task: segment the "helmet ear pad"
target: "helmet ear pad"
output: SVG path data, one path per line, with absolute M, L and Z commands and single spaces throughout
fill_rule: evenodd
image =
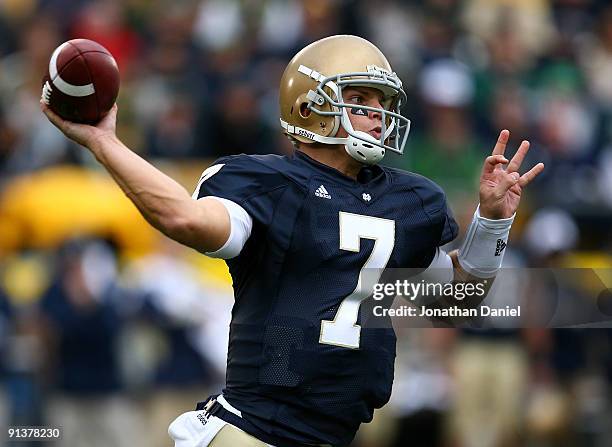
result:
M 331 136 L 335 136 L 340 125 L 340 119 L 338 116 L 326 115 L 321 115 L 313 111 L 309 107 L 310 101 L 307 97 L 307 92 L 299 95 L 290 110 L 291 117 L 296 126 L 324 137 Z M 322 105 L 316 105 L 316 109 L 326 112 L 333 111 L 337 111 L 337 107 L 332 107 L 327 101 Z M 297 134 L 292 136 L 299 141 L 305 143 L 314 143 L 313 139 L 309 138 L 304 135 Z

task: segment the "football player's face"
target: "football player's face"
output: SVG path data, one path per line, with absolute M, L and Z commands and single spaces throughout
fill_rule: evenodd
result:
M 382 116 L 381 112 L 376 112 L 355 108 L 348 108 L 347 111 L 349 118 L 354 130 L 366 132 L 378 140 L 381 136 Z M 370 87 L 345 87 L 343 90 L 343 98 L 345 103 L 350 104 L 363 105 L 378 108 L 383 108 L 383 95 L 381 91 Z M 346 137 L 347 135 L 345 130 L 341 128 L 338 134 L 339 137 Z

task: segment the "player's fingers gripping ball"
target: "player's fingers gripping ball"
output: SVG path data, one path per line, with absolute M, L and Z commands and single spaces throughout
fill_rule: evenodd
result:
M 52 110 L 64 119 L 74 122 L 92 124 L 97 123 L 109 112 L 116 100 L 118 94 L 120 81 L 118 66 L 110 52 L 101 45 L 93 41 L 85 39 L 74 39 L 63 43 L 55 49 L 51 56 L 47 72 L 43 79 L 42 100 Z

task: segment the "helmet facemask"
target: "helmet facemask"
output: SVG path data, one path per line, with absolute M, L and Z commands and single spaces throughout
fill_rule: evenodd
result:
M 326 144 L 343 144 L 348 154 L 359 162 L 366 164 L 375 164 L 383 158 L 387 149 L 399 154 L 403 154 L 403 150 L 410 128 L 410 120 L 401 115 L 400 110 L 402 106 L 406 101 L 406 95 L 402 88 L 402 84 L 396 74 L 375 66 L 367 66 L 368 72 L 352 72 L 326 77 L 302 65 L 297 71 L 318 81 L 316 91 L 310 90 L 307 96 L 309 100 L 308 109 L 321 116 L 334 116 L 336 122 L 335 129 L 340 123 L 349 135 L 345 138 L 336 137 L 337 131 L 326 137 L 315 134 L 313 140 Z M 385 96 L 382 108 L 346 103 L 342 95 L 343 89 L 350 86 L 375 88 L 382 91 Z M 381 116 L 381 137 L 377 139 L 366 132 L 355 130 L 350 121 L 347 110 L 362 109 L 365 113 L 378 112 Z M 331 105 L 331 110 L 322 110 L 322 106 L 327 104 Z

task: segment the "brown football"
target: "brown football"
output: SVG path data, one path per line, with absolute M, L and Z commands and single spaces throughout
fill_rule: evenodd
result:
M 118 68 L 115 60 L 108 50 L 96 42 L 85 39 L 74 39 L 63 43 L 55 49 L 51 56 L 47 72 L 43 79 L 42 100 L 56 113 L 66 120 L 82 123 L 95 124 L 109 112 L 115 102 L 118 94 L 120 81 Z

